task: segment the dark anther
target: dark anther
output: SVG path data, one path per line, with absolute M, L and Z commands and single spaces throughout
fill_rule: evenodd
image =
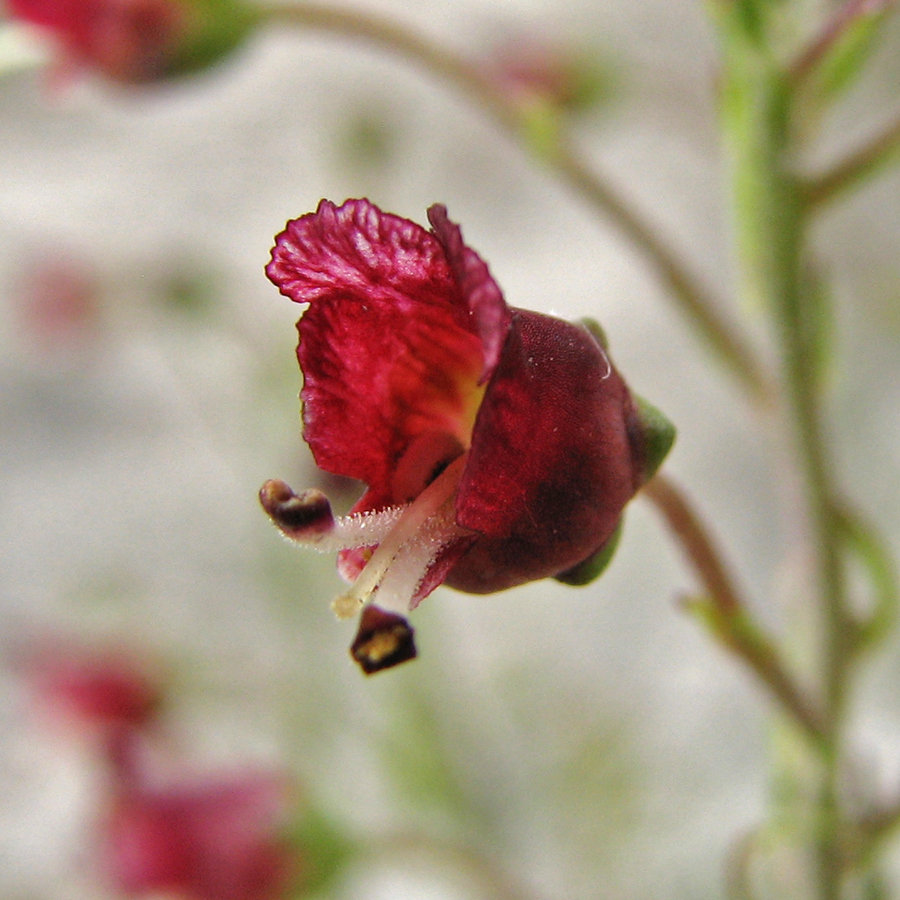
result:
M 275 523 L 287 534 L 300 537 L 330 531 L 334 523 L 331 507 L 327 497 L 320 491 L 313 489 L 305 491 L 298 495 L 283 481 L 271 480 L 265 483 L 261 489 L 259 495 L 262 506 Z
M 357 635 L 350 649 L 351 655 L 367 675 L 392 667 L 415 658 L 417 654 L 414 642 L 414 631 L 405 618 L 399 615 L 385 611 L 373 605 L 368 605 L 363 610 Z

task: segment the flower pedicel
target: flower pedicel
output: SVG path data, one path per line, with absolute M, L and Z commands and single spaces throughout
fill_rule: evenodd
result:
M 507 306 L 484 261 L 463 243 L 461 232 L 439 204 L 428 209 L 430 232 L 411 221 L 385 213 L 366 200 L 351 200 L 338 207 L 323 199 L 316 212 L 291 221 L 277 239 L 266 273 L 286 297 L 308 306 L 298 323 L 304 434 L 320 469 L 363 481 L 368 488 L 347 517 L 334 517 L 328 499 L 316 489 L 297 494 L 282 481 L 268 481 L 259 492 L 263 507 L 287 538 L 314 549 L 339 552 L 339 571 L 351 587 L 333 603 L 339 618 L 362 614 L 352 654 L 368 674 L 416 656 L 407 613 L 441 583 L 470 593 L 490 593 L 546 577 L 583 585 L 601 573 L 614 549 L 623 507 L 660 464 L 674 440 L 674 428 L 658 411 L 632 395 L 608 357 L 599 328 Z

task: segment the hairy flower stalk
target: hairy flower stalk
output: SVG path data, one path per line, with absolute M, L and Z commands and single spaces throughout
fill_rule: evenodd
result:
M 368 488 L 347 516 L 335 517 L 326 496 L 315 489 L 298 494 L 281 481 L 268 481 L 259 493 L 263 508 L 291 541 L 322 551 L 338 551 L 339 571 L 351 586 L 333 602 L 339 618 L 360 614 L 360 628 L 350 651 L 367 674 L 416 656 L 407 614 L 441 583 L 472 593 L 491 593 L 548 576 L 576 585 L 593 580 L 611 558 L 625 504 L 652 474 L 671 446 L 675 430 L 654 408 L 632 396 L 608 356 L 598 329 L 507 306 L 485 263 L 465 243 L 441 205 L 429 209 L 430 232 L 411 221 L 387 214 L 365 200 L 352 200 L 339 207 L 323 200 L 316 212 L 291 222 L 278 238 L 267 273 L 285 296 L 308 307 L 298 323 L 305 437 L 321 469 L 364 482 Z

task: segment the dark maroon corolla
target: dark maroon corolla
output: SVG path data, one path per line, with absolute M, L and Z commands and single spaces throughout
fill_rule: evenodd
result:
M 287 298 L 309 305 L 298 323 L 305 438 L 320 469 L 365 482 L 367 490 L 347 517 L 334 518 L 327 498 L 317 490 L 296 494 L 282 481 L 268 481 L 260 492 L 263 506 L 287 537 L 322 550 L 339 550 L 339 569 L 352 587 L 334 603 L 340 617 L 364 612 L 352 652 L 367 673 L 389 667 L 416 654 L 406 614 L 441 583 L 472 593 L 490 593 L 549 576 L 580 585 L 599 573 L 611 552 L 624 506 L 660 463 L 675 436 L 671 425 L 650 406 L 634 398 L 611 362 L 597 328 L 507 306 L 484 261 L 463 243 L 461 232 L 439 204 L 427 211 L 432 230 L 381 211 L 366 200 L 351 200 L 339 207 L 322 200 L 316 212 L 290 222 L 278 238 L 266 273 Z

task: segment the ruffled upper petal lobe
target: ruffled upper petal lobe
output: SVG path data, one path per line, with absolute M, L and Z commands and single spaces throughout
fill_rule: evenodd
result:
M 304 435 L 320 468 L 365 481 L 376 497 L 392 497 L 391 474 L 414 439 L 428 432 L 446 432 L 467 447 L 482 391 L 478 383 L 492 368 L 506 307 L 499 294 L 471 300 L 437 238 L 413 222 L 384 213 L 363 199 L 337 207 L 324 200 L 315 213 L 290 222 L 277 241 L 267 273 L 287 297 L 310 305 L 298 324 L 300 338 L 298 357 L 304 376 Z M 483 277 L 477 284 L 485 291 Z

